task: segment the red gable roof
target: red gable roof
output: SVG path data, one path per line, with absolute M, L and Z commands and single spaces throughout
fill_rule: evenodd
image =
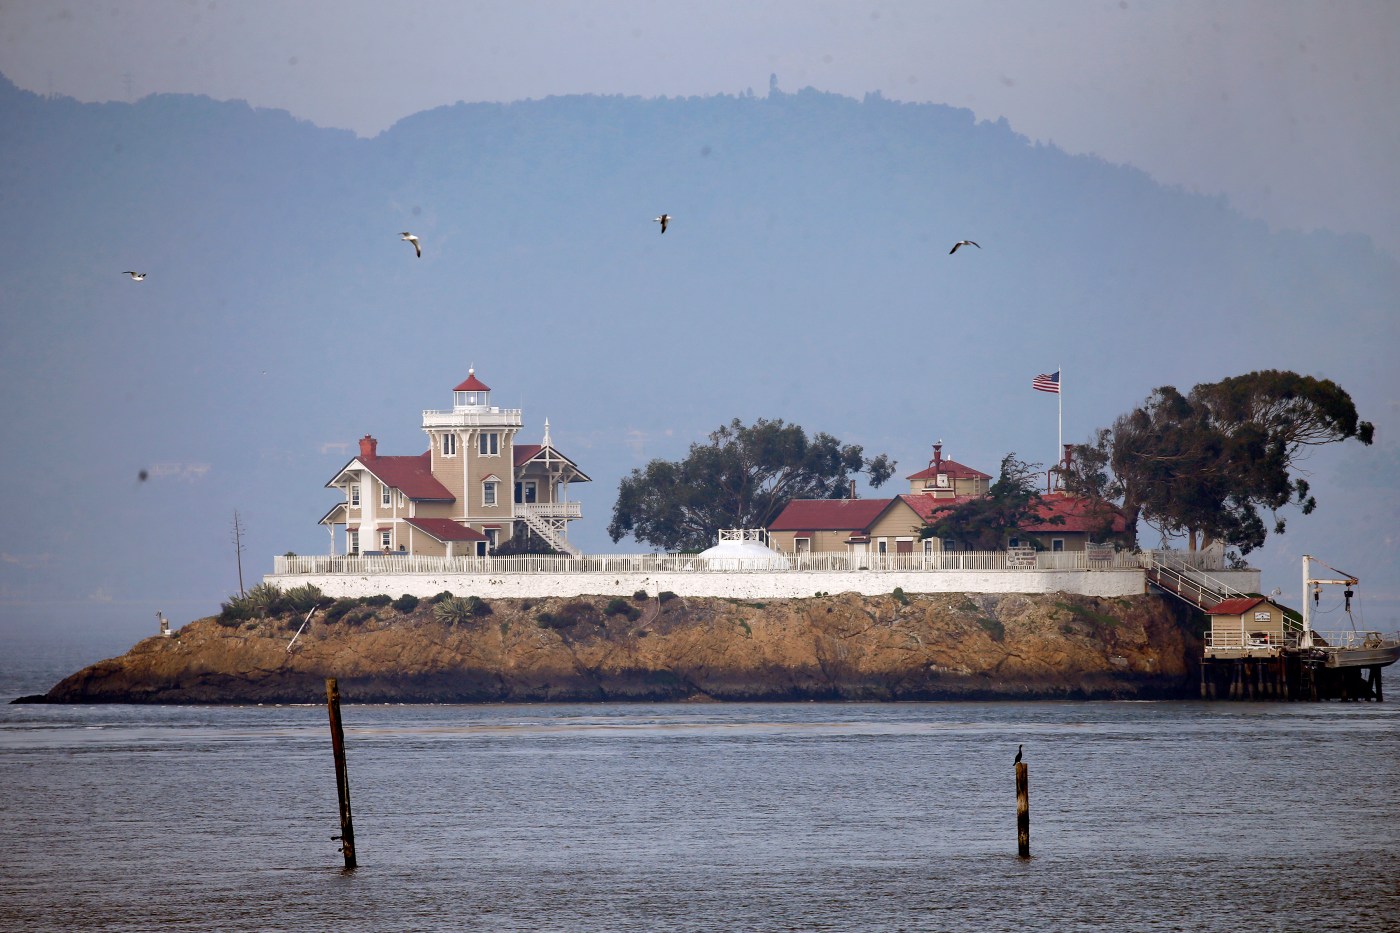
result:
M 523 465 L 535 456 L 543 449 L 541 445 L 529 444 L 515 444 L 513 450 L 513 455 L 514 465 L 518 467 Z
M 467 380 L 456 387 L 453 391 L 490 391 L 488 387 L 475 377 L 474 372 L 470 372 Z
M 890 499 L 801 499 L 790 501 L 779 515 L 767 528 L 771 531 L 856 531 L 866 529 L 894 500 Z
M 370 473 L 390 487 L 398 489 L 413 500 L 455 501 L 455 496 L 431 474 L 431 452 L 425 452 L 418 456 L 387 456 L 371 458 L 359 458 L 361 462 Z
M 970 496 L 936 497 L 930 494 L 905 494 L 898 497 L 911 507 L 924 522 L 929 522 L 935 517 L 935 513 L 960 505 L 979 497 Z
M 1028 532 L 1053 533 L 1057 531 L 1086 533 L 1100 528 L 1102 524 L 1100 517 L 1094 513 L 1095 505 L 1091 500 L 1061 492 L 1042 495 L 1042 504 L 1037 512 L 1042 520 L 1037 522 L 1029 522 L 1021 526 L 1021 530 Z M 1116 508 L 1112 508 L 1111 529 L 1112 533 L 1122 533 L 1126 528 L 1126 519 Z M 1064 524 L 1050 524 L 1047 520 L 1055 516 L 1063 516 Z
M 992 479 L 989 475 L 950 459 L 942 459 L 939 464 L 939 469 L 935 470 L 931 463 L 928 468 L 905 477 L 910 480 L 934 478 L 940 472 L 954 478 Z
M 416 528 L 443 542 L 470 541 L 488 541 L 485 535 L 450 519 L 440 518 L 405 518 L 406 522 Z
M 1207 610 L 1210 615 L 1242 615 L 1266 600 L 1262 597 L 1242 597 L 1223 601 Z

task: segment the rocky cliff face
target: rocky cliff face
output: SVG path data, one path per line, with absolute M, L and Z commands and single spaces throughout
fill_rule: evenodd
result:
M 346 702 L 479 702 L 715 699 L 725 701 L 1094 698 L 1144 698 L 1194 695 L 1199 644 L 1159 596 L 1101 599 L 1062 595 L 953 594 L 870 597 L 846 595 L 762 602 L 685 598 L 625 602 L 596 598 L 494 601 L 487 613 L 454 622 L 440 620 L 427 600 L 407 614 L 388 606 L 355 609 L 330 624 L 315 618 L 288 651 L 288 644 L 302 620 L 301 614 L 226 624 L 212 617 L 189 623 L 171 637 L 144 639 L 126 654 L 78 671 L 32 702 L 233 703 L 324 701 L 324 679 L 335 676 Z

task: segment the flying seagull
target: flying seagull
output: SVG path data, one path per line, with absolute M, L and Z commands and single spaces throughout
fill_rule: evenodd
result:
M 959 247 L 970 245 L 981 249 L 980 245 L 973 241 L 967 240 L 963 240 L 954 244 L 949 254 L 951 255 L 957 251 Z
M 1018 745 L 1018 751 L 1016 755 L 1013 763 L 1017 764 L 1021 763 L 1023 755 L 1023 745 Z
M 143 272 L 139 273 L 128 270 L 123 273 L 129 276 L 134 281 L 143 281 L 147 274 Z
M 421 259 L 421 248 L 418 237 L 410 232 L 405 231 L 401 233 L 401 239 L 410 243 L 414 246 L 417 257 Z
M 661 233 L 663 234 L 666 232 L 667 226 L 671 218 L 669 214 L 664 213 L 655 219 L 654 217 L 654 222 L 660 223 L 661 227 Z

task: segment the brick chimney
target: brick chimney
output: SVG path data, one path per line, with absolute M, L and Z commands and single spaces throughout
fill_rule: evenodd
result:
M 852 478 L 849 482 L 849 492 L 848 499 L 853 500 L 857 499 L 856 486 L 856 481 Z
M 359 442 L 360 452 L 360 459 L 371 460 L 377 458 L 377 440 L 370 435 L 366 434 Z

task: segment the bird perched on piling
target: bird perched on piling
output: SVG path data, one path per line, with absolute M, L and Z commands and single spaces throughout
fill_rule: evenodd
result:
M 960 247 L 969 245 L 974 246 L 980 249 L 980 245 L 973 241 L 967 240 L 963 240 L 954 244 L 949 254 L 955 253 Z
M 129 276 L 134 281 L 143 281 L 147 274 L 128 270 L 123 273 Z
M 401 233 L 401 239 L 411 243 L 415 249 L 416 256 L 421 259 L 421 248 L 418 237 L 410 232 L 405 231 Z
M 1017 764 L 1021 763 L 1023 756 L 1023 745 L 1018 745 L 1018 752 L 1017 752 L 1013 763 Z
M 663 235 L 665 233 L 669 222 L 671 218 L 669 214 L 664 213 L 655 219 L 654 217 L 654 222 L 658 222 L 661 226 L 660 230 Z

